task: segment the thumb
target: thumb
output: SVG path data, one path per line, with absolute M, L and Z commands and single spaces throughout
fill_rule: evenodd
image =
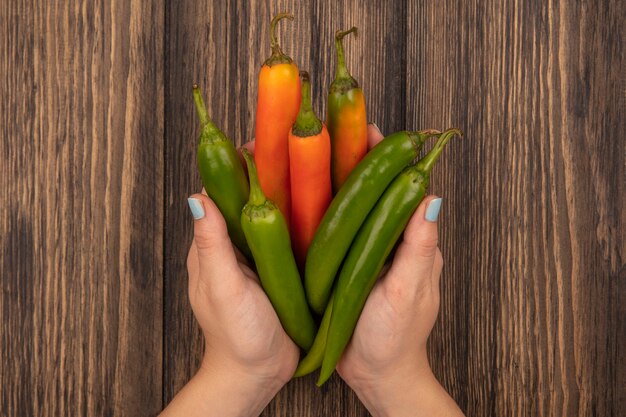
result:
M 431 195 L 422 202 L 410 220 L 405 230 L 403 240 L 396 253 L 388 276 L 391 288 L 401 288 L 405 290 L 411 288 L 418 292 L 425 287 L 432 284 L 432 273 L 437 253 L 438 235 L 436 222 L 440 209 L 442 199 Z
M 197 252 L 199 268 L 199 277 L 200 283 L 207 285 L 213 292 L 228 287 L 229 278 L 239 276 L 237 272 L 238 266 L 235 253 L 229 237 L 225 221 L 214 202 L 204 194 L 194 194 L 187 200 L 194 219 L 194 239 L 193 244 Z
M 367 130 L 368 138 L 368 149 L 371 149 L 384 139 L 384 136 L 376 124 L 372 122 L 368 124 Z

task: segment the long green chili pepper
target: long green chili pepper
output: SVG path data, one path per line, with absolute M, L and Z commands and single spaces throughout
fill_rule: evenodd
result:
M 286 333 L 292 338 L 297 345 L 306 350 L 310 348 L 314 340 L 316 328 L 313 317 L 308 307 L 301 280 L 291 247 L 288 227 L 285 218 L 275 204 L 266 198 L 260 186 L 255 163 L 251 154 L 245 148 L 242 152 L 247 164 L 250 181 L 250 199 L 241 212 L 241 224 L 256 264 L 257 270 L 262 286 L 274 308 Z
M 438 136 L 441 132 L 434 130 L 415 132 L 401 131 L 388 136 L 368 153 L 353 170 L 329 206 L 318 228 L 308 251 L 305 269 L 305 288 L 309 304 L 316 313 L 322 314 L 326 306 L 337 271 L 353 239 L 367 215 L 392 180 L 405 167 L 415 159 L 425 140 L 432 136 Z
M 333 296 L 331 296 L 323 316 L 316 335 L 313 344 L 305 357 L 300 361 L 294 374 L 294 377 L 301 377 L 311 373 L 320 368 L 321 367 L 326 347 L 326 343 L 329 325 L 332 312 L 333 300 Z
M 405 228 L 410 218 L 424 197 L 429 183 L 430 173 L 444 146 L 453 136 L 463 134 L 457 129 L 449 129 L 441 135 L 434 148 L 415 165 L 407 168 L 394 179 L 368 216 L 358 233 L 346 258 L 336 284 L 334 295 L 334 304 L 329 326 L 325 352 L 322 367 L 317 385 L 321 385 L 329 378 L 351 337 L 367 298 L 382 268 L 387 257 Z
M 216 126 L 210 119 L 198 85 L 194 85 L 193 93 L 197 111 L 202 127 L 197 152 L 197 163 L 203 185 L 208 195 L 215 203 L 224 217 L 226 222 L 229 234 L 233 242 L 250 261 L 252 256 L 242 229 L 240 220 L 241 212 L 248 198 L 249 192 L 248 182 L 241 161 L 233 144 Z

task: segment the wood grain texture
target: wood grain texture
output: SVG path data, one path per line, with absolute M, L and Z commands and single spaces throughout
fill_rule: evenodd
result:
M 162 359 L 163 89 L 163 7 L 159 1 L 144 4 L 121 1 L 44 2 L 0 1 L 0 155 L 0 280 L 0 416 L 116 415 L 121 416 L 155 415 L 161 408 Z
M 396 17 L 405 15 L 405 6 L 401 1 L 384 8 L 381 2 L 373 10 L 363 1 L 338 5 L 321 2 L 255 2 L 251 8 L 246 1 L 205 4 L 183 0 L 167 6 L 167 48 L 166 127 L 166 251 L 168 259 L 165 272 L 165 332 L 164 396 L 167 403 L 197 369 L 202 352 L 202 339 L 187 301 L 185 258 L 192 236 L 192 225 L 185 199 L 201 187 L 195 165 L 196 136 L 199 130 L 191 98 L 191 85 L 196 81 L 203 87 L 209 111 L 216 123 L 239 145 L 253 137 L 258 70 L 269 54 L 269 23 L 274 13 L 287 10 L 295 15 L 295 22 L 283 22 L 278 29 L 282 49 L 290 55 L 301 69 L 307 69 L 312 75 L 314 106 L 320 116 L 325 118 L 325 95 L 336 70 L 333 41 L 335 30 L 357 25 L 364 28 L 356 39 L 345 39 L 348 64 L 364 88 L 373 120 L 387 132 L 404 126 L 404 55 L 394 53 L 404 49 L 405 37 L 404 25 L 396 23 Z M 321 390 L 314 387 L 315 376 L 289 382 L 262 415 L 273 416 L 303 416 L 368 415 L 366 411 L 351 390 L 336 376 Z M 377 72 L 367 70 L 374 62 Z M 394 76 L 380 78 L 386 71 Z
M 624 366 L 625 315 L 626 255 L 626 218 L 625 121 L 626 9 L 617 1 L 581 5 L 576 2 L 449 2 L 409 4 L 409 17 L 407 45 L 407 61 L 419 63 L 407 69 L 407 96 L 418 100 L 407 100 L 407 124 L 460 126 L 467 134 L 463 140 L 451 145 L 432 176 L 432 190 L 445 198 L 439 237 L 446 265 L 443 278 L 441 315 L 430 343 L 434 370 L 468 415 L 537 416 L 615 416 L 623 414 L 626 374 Z
M 360 38 L 346 40 L 348 65 L 366 92 L 369 117 L 385 132 L 406 128 L 460 126 L 467 137 L 450 146 L 433 176 L 432 191 L 447 199 L 441 224 L 441 245 L 446 260 L 441 315 L 430 344 L 431 359 L 437 375 L 469 415 L 562 416 L 617 415 L 623 399 L 624 368 L 616 360 L 625 357 L 617 341 L 626 338 L 625 326 L 617 320 L 624 317 L 625 277 L 624 187 L 626 178 L 624 160 L 626 149 L 623 137 L 625 102 L 623 38 L 625 15 L 615 1 L 588 8 L 569 3 L 511 2 L 486 7 L 480 2 L 392 2 L 350 2 L 344 5 L 310 2 L 255 3 L 249 9 L 236 1 L 168 22 L 169 30 L 205 25 L 209 32 L 194 42 L 206 44 L 193 59 L 201 68 L 180 68 L 184 75 L 197 70 L 210 81 L 207 94 L 216 100 L 211 111 L 237 143 L 253 136 L 256 74 L 267 52 L 267 26 L 273 12 L 293 10 L 297 21 L 281 28 L 283 48 L 312 73 L 315 108 L 324 115 L 324 94 L 334 72 L 332 37 L 335 29 L 358 25 Z M 313 377 L 291 382 L 268 407 L 264 416 L 368 415 L 351 391 L 336 377 L 321 392 L 313 387 Z M 180 337 L 179 328 L 194 329 L 188 312 L 182 326 L 164 333 L 176 335 L 170 349 L 188 361 L 190 350 L 199 358 L 202 347 L 197 330 Z M 166 363 L 166 401 L 178 390 L 196 368 Z M 184 294 L 184 264 L 165 277 L 180 283 L 179 294 Z M 187 28 L 167 42 L 175 51 L 182 49 Z M 177 213 L 168 229 L 190 234 L 189 221 L 182 227 Z M 186 150 L 192 159 L 194 146 L 174 142 L 170 148 Z M 165 301 L 177 310 L 186 300 L 167 297 Z M 196 177 L 193 166 L 183 166 L 178 174 Z M 181 260 L 187 249 L 185 245 L 177 250 Z M 185 112 L 193 112 L 188 98 Z M 180 75 L 176 70 L 169 75 L 177 80 Z
M 432 176 L 431 191 L 444 197 L 439 239 L 445 261 L 440 316 L 428 346 L 434 372 L 469 416 L 620 416 L 626 408 L 626 166 L 626 10 L 619 0 L 593 2 L 518 0 L 500 2 L 456 1 L 263 1 L 44 2 L 0 1 L 0 262 L 0 416 L 115 415 L 155 415 L 191 377 L 198 366 L 204 344 L 188 303 L 185 261 L 193 230 L 185 198 L 201 188 L 194 160 L 198 127 L 191 94 L 193 82 L 201 85 L 213 120 L 238 144 L 253 138 L 258 68 L 269 53 L 268 22 L 277 11 L 293 11 L 296 21 L 280 23 L 279 35 L 283 49 L 312 74 L 314 107 L 323 116 L 327 88 L 334 74 L 333 33 L 357 25 L 360 36 L 345 40 L 348 66 L 365 91 L 369 117 L 386 133 L 401 129 L 459 126 L 466 137 L 450 144 Z M 319 391 L 312 376 L 290 382 L 266 409 L 263 416 L 368 416 L 356 396 L 336 375 Z

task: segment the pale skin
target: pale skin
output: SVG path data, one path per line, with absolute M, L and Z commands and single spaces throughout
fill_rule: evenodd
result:
M 194 237 L 187 260 L 190 303 L 205 337 L 206 345 L 201 367 L 161 414 L 161 416 L 194 416 L 246 417 L 259 415 L 275 395 L 291 378 L 299 360 L 299 350 L 284 331 L 255 274 L 230 242 L 224 220 L 214 203 L 204 194 L 196 194 L 191 197 L 200 200 L 205 216 L 194 221 Z M 426 207 L 436 197 L 430 196 L 424 200 L 410 220 L 390 267 L 385 270 L 368 298 L 351 341 L 337 367 L 338 374 L 355 392 L 374 417 L 462 416 L 460 409 L 434 376 L 427 358 L 426 343 L 437 317 L 439 306 L 439 284 L 443 263 L 442 256 L 437 246 L 437 224 L 425 219 Z M 373 124 L 368 129 L 370 148 L 384 137 Z M 245 145 L 253 151 L 254 144 Z

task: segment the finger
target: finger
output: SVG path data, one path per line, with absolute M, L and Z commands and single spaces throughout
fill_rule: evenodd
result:
M 368 149 L 370 149 L 377 145 L 378 143 L 384 139 L 384 135 L 383 135 L 378 127 L 375 123 L 369 123 L 368 126 Z
M 232 246 L 237 260 L 240 264 L 244 264 L 249 266 L 249 262 L 240 250 L 233 244 Z
M 249 271 L 251 271 L 250 264 L 249 260 L 245 257 L 241 251 L 233 243 L 232 246 L 235 253 L 236 258 L 240 265 L 245 265 Z M 197 250 L 195 246 L 195 240 L 193 240 L 188 259 L 188 270 L 190 266 L 189 262 L 191 257 L 197 264 Z M 206 196 L 209 196 L 203 186 L 201 193 Z M 258 282 L 258 278 L 252 273 L 254 279 Z
M 191 211 L 194 218 L 194 240 L 192 245 L 197 253 L 197 260 L 199 271 L 197 284 L 206 286 L 211 293 L 222 294 L 237 289 L 240 282 L 234 281 L 241 276 L 238 269 L 237 259 L 230 240 L 224 219 L 212 200 L 201 194 L 194 194 L 188 200 Z
M 242 154 L 242 149 L 247 149 L 250 153 L 254 155 L 255 147 L 255 139 L 252 140 L 248 142 L 247 142 L 242 145 L 237 149 L 240 160 L 247 175 L 247 165 L 244 158 Z
M 441 199 L 431 195 L 422 202 L 410 220 L 405 230 L 403 239 L 398 248 L 385 284 L 392 290 L 405 291 L 412 289 L 414 293 L 418 293 L 422 290 L 432 286 L 432 276 L 435 260 L 438 250 L 437 246 L 438 240 L 437 226 L 436 222 L 441 204 Z
M 244 275 L 253 280 L 260 283 L 258 276 L 254 273 L 253 269 L 253 265 L 234 244 L 232 246 L 235 253 L 236 257 L 239 267 L 244 274 Z
M 240 148 L 240 149 L 243 148 L 249 149 L 247 150 L 251 152 L 250 153 L 254 154 L 255 148 L 255 139 L 252 139 L 252 140 L 243 144 Z

